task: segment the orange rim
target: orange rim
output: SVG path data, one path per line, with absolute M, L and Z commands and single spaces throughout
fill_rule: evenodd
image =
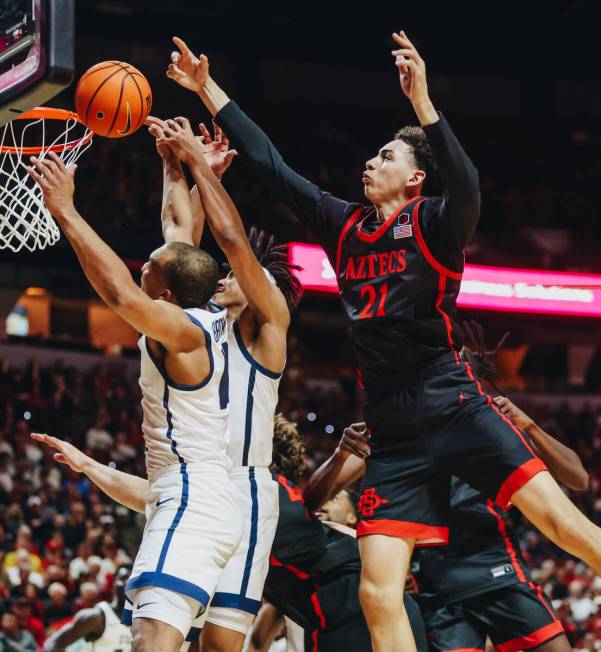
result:
M 0 148 L 0 154 L 18 154 L 28 156 L 33 156 L 41 154 L 43 152 L 52 152 L 59 153 L 70 150 L 80 145 L 90 142 L 94 136 L 93 132 L 89 131 L 83 137 L 64 143 L 59 143 L 50 147 L 40 146 L 19 147 L 4 145 Z M 57 108 L 47 107 L 36 107 L 25 113 L 16 116 L 15 120 L 32 120 L 43 119 L 62 120 L 66 122 L 70 120 L 75 120 L 84 127 L 85 125 L 79 117 L 77 113 Z

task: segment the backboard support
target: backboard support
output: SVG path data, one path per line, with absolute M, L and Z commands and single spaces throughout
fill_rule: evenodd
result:
M 19 115 L 36 106 L 42 105 L 70 84 L 74 74 L 74 0 L 3 0 L 0 10 L 0 125 L 9 122 Z

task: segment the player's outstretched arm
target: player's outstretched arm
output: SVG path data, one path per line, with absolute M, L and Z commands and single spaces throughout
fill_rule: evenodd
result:
M 184 118 L 167 121 L 167 126 L 164 130 L 165 140 L 189 167 L 195 182 L 212 232 L 219 245 L 226 255 L 240 286 L 259 325 L 269 323 L 283 330 L 284 336 L 290 320 L 287 304 L 280 290 L 269 281 L 254 254 L 249 242 L 240 216 L 233 202 L 209 166 L 195 138 L 188 121 Z
M 47 639 L 46 640 L 43 647 L 43 652 L 65 652 L 66 648 L 76 642 L 84 638 L 101 636 L 104 631 L 105 625 L 105 616 L 99 607 L 94 607 L 89 609 L 85 609 L 78 612 L 73 620 L 65 625 Z
M 368 441 L 369 435 L 364 422 L 352 424 L 345 429 L 338 446 L 333 455 L 316 470 L 309 479 L 303 493 L 306 507 L 311 511 L 316 510 L 327 502 L 340 491 L 347 488 L 363 476 L 365 469 L 365 460 L 371 453 Z
M 435 109 L 429 95 L 425 63 L 417 50 L 404 31 L 392 35 L 393 39 L 398 47 L 391 52 L 399 72 L 401 88 L 410 101 L 425 132 L 440 170 L 440 174 L 448 195 L 444 213 L 440 217 L 459 247 L 463 248 L 474 234 L 480 214 L 479 172 L 467 155 L 446 121 Z
M 146 496 L 149 486 L 146 479 L 126 473 L 99 463 L 70 443 L 55 437 L 40 433 L 32 433 L 32 439 L 46 445 L 55 450 L 54 457 L 56 461 L 66 465 L 76 472 L 85 474 L 94 484 L 113 500 L 125 506 L 134 511 L 144 513 L 146 505 Z
M 56 154 L 50 153 L 48 158 L 43 161 L 33 157 L 28 172 L 42 189 L 46 206 L 57 221 L 74 249 L 85 275 L 104 302 L 138 331 L 164 344 L 169 350 L 185 352 L 205 345 L 204 339 L 182 310 L 167 301 L 153 301 L 137 286 L 125 264 L 85 221 L 73 205 L 75 166 L 66 166 Z
M 163 161 L 163 198 L 161 215 L 162 229 L 165 242 L 183 242 L 198 247 L 202 238 L 205 220 L 204 210 L 196 186 L 190 190 L 180 162 L 169 146 L 164 143 L 157 146 L 157 150 Z M 199 124 L 201 135 L 198 140 L 209 166 L 220 180 L 237 154 L 237 150 L 229 148 L 229 140 L 220 128 L 214 123 L 214 136 L 209 131 L 203 123 Z M 149 133 L 157 139 L 163 138 L 163 128 L 166 123 L 162 120 L 153 116 L 149 116 L 146 123 L 149 127 Z
M 590 478 L 577 453 L 543 430 L 538 424 L 506 397 L 495 397 L 495 402 L 499 407 L 500 411 L 512 421 L 514 425 L 522 429 L 529 435 L 536 453 L 543 460 L 557 480 L 574 491 L 584 491 L 589 487 Z
M 149 116 L 146 123 L 149 127 L 149 133 L 157 139 L 156 147 L 163 164 L 163 185 L 161 215 L 161 221 L 162 231 L 165 243 L 181 242 L 195 246 L 199 246 L 204 220 L 204 214 L 201 209 L 197 214 L 200 233 L 196 242 L 194 237 L 195 223 L 190 189 L 186 178 L 179 160 L 168 145 L 157 143 L 162 133 L 160 129 L 163 121 Z
M 219 87 L 209 74 L 209 61 L 205 55 L 196 56 L 181 39 L 174 37 L 174 41 L 179 51 L 172 53 L 167 76 L 189 90 L 196 92 L 220 125 L 230 137 L 233 145 L 262 182 L 274 192 L 323 244 L 335 243 L 346 214 L 348 203 L 320 190 L 317 186 L 292 170 L 283 160 L 280 154 L 268 137 Z

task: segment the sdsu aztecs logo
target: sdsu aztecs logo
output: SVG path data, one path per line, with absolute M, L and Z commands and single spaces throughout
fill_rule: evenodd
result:
M 379 497 L 376 492 L 376 488 L 365 488 L 358 503 L 358 510 L 362 517 L 370 517 L 374 515 L 374 511 L 380 507 L 381 505 L 389 503 L 389 500 Z

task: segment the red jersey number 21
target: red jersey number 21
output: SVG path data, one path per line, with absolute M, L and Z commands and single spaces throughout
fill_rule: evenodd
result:
M 358 319 L 377 317 L 382 317 L 386 315 L 385 308 L 385 304 L 388 292 L 388 285 L 385 283 L 376 290 L 373 285 L 367 285 L 362 287 L 360 293 L 362 298 L 366 299 L 366 304 L 358 315 Z M 377 300 L 377 309 L 374 316 L 374 307 Z

